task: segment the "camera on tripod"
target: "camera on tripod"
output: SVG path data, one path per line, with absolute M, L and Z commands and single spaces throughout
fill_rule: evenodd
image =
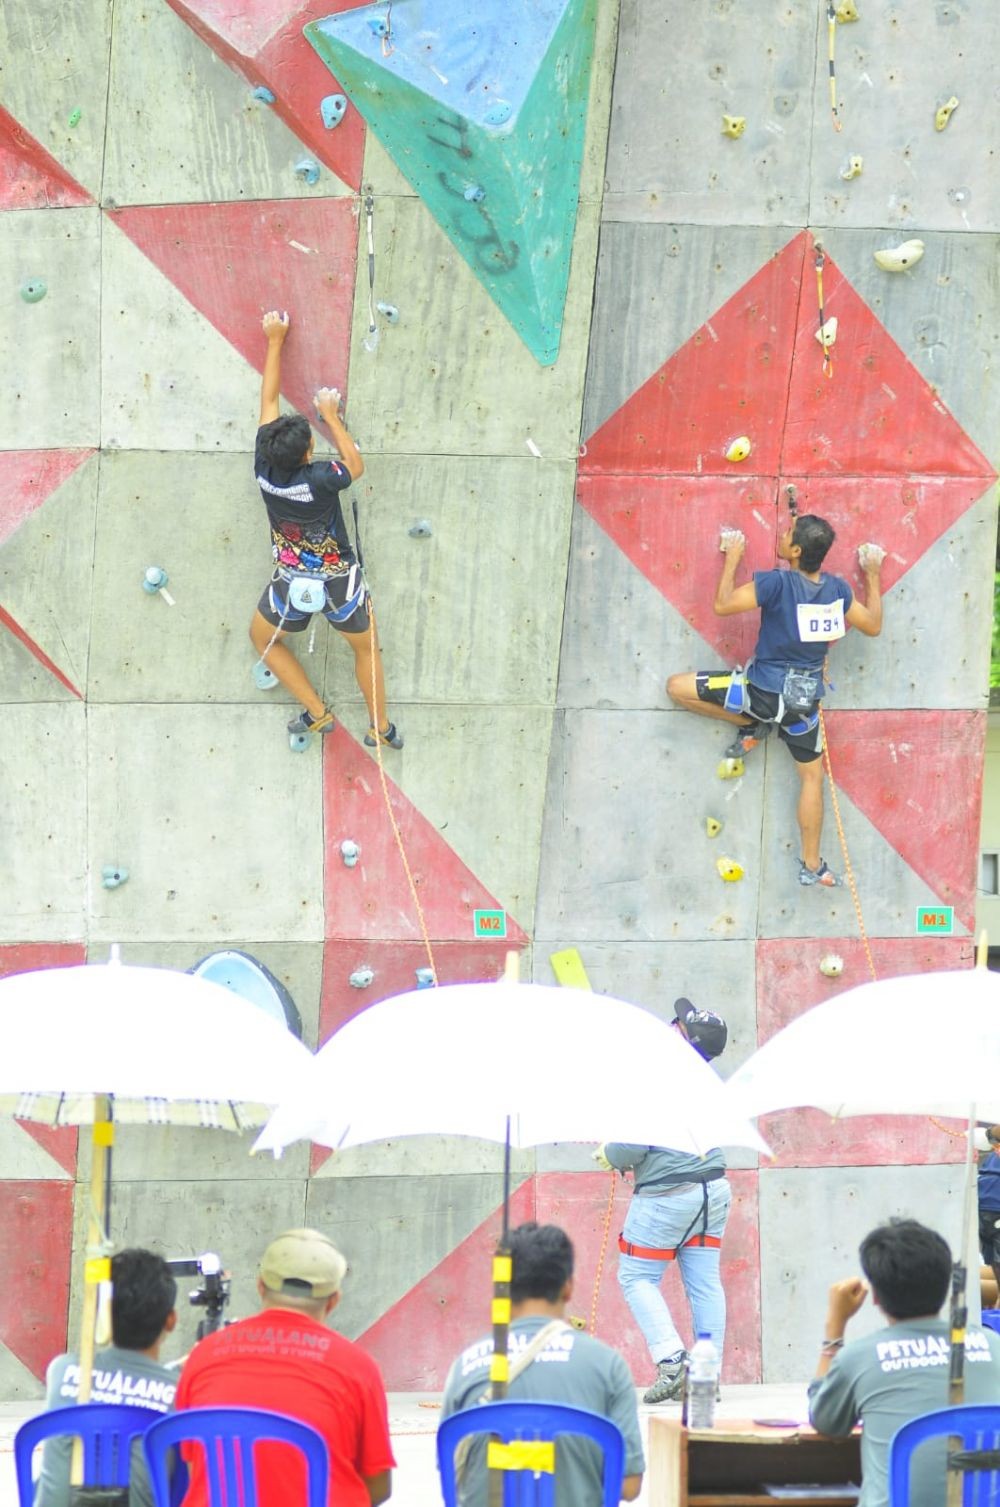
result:
M 220 1256 L 214 1252 L 205 1252 L 199 1256 L 188 1258 L 169 1259 L 166 1264 L 176 1277 L 202 1277 L 203 1284 L 188 1294 L 189 1303 L 193 1306 L 205 1309 L 205 1317 L 198 1322 L 197 1335 L 198 1340 L 224 1326 L 223 1312 L 230 1298 L 231 1278 L 223 1269 Z

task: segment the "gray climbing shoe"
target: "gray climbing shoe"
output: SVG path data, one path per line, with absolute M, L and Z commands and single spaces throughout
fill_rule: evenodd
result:
M 773 724 L 767 723 L 754 722 L 748 726 L 740 728 L 737 736 L 731 744 L 725 749 L 725 758 L 742 758 L 766 740 L 772 731 Z
M 684 1391 L 688 1357 L 683 1352 L 679 1358 L 658 1362 L 656 1379 L 643 1395 L 643 1401 L 646 1405 L 681 1399 Z
M 377 747 L 377 741 L 383 745 L 398 749 L 402 749 L 404 745 L 403 737 L 398 731 L 394 723 L 390 722 L 385 730 L 379 730 L 376 740 L 376 731 L 374 727 L 370 727 L 363 740 L 365 745 L 372 748 Z
M 325 710 L 323 714 L 315 719 L 308 712 L 304 711 L 288 723 L 288 732 L 293 735 L 305 735 L 311 733 L 330 733 L 336 725 L 334 715 L 331 711 Z

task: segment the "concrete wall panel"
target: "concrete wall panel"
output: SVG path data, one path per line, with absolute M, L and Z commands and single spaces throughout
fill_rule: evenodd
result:
M 394 702 L 550 704 L 553 698 L 563 614 L 563 588 L 568 550 L 573 474 L 570 462 L 537 461 L 525 451 L 523 456 L 483 459 L 461 456 L 373 456 L 357 488 L 366 569 L 373 594 L 385 659 L 389 699 Z M 351 655 L 343 650 L 329 655 L 327 689 L 338 704 L 357 696 Z M 411 537 L 409 529 L 423 520 L 431 525 L 431 537 Z
M 810 97 L 817 77 L 818 11 L 766 0 L 751 9 L 724 2 L 705 9 L 666 10 L 654 0 L 624 0 L 609 141 L 605 216 L 610 219 L 683 221 L 715 224 L 803 224 L 808 219 L 809 160 L 801 148 L 811 113 Z M 737 141 L 722 135 L 723 114 L 746 117 L 746 133 Z
M 579 435 L 579 408 L 586 357 L 586 331 L 598 227 L 595 207 L 581 202 L 564 319 L 560 358 L 554 367 L 540 368 L 470 270 L 458 258 L 418 199 L 379 200 L 375 212 L 376 298 L 399 307 L 399 324 L 380 327 L 377 350 L 364 349 L 369 327 L 367 259 L 360 256 L 352 338 L 350 421 L 364 451 L 525 456 L 529 438 L 547 461 L 575 456 Z
M 963 1169 L 956 1166 L 896 1167 L 844 1169 L 762 1170 L 759 1175 L 763 1380 L 768 1383 L 797 1381 L 812 1374 L 822 1332 L 829 1286 L 838 1279 L 859 1274 L 857 1251 L 861 1239 L 872 1228 L 894 1216 L 915 1218 L 934 1227 L 956 1248 L 960 1231 Z M 876 1330 L 884 1320 L 869 1302 L 851 1324 L 852 1337 Z
M 107 863 L 123 864 L 131 873 L 127 884 L 108 892 L 92 877 L 90 931 L 92 941 L 140 941 L 154 931 L 166 942 L 214 934 L 218 945 L 243 938 L 250 929 L 263 941 L 317 941 L 322 934 L 322 831 L 312 814 L 319 802 L 321 771 L 317 749 L 293 755 L 277 708 L 228 706 L 223 708 L 151 706 L 92 706 L 88 723 L 90 874 L 96 877 Z M 226 802 L 234 767 L 244 767 L 252 748 L 254 773 L 242 786 L 237 823 Z
M 119 296 L 103 300 L 101 335 L 102 366 L 101 395 L 103 444 L 110 449 L 221 451 L 247 452 L 257 424 L 260 378 L 217 331 L 212 328 L 119 229 L 105 219 L 103 230 L 103 278 L 105 287 Z
M 93 380 L 93 364 L 99 341 L 101 217 L 95 208 L 76 208 L 57 211 L 40 210 L 0 214 L 0 280 L 8 291 L 6 314 L 0 334 L 0 400 L 5 416 L 5 446 L 18 449 L 93 446 L 99 442 L 99 388 Z M 49 290 L 39 302 L 26 302 L 17 294 L 24 283 L 42 280 Z
M 275 737 L 289 700 L 280 686 L 262 695 L 250 675 L 257 656 L 246 637 L 251 617 L 273 569 L 267 518 L 252 476 L 251 455 L 129 451 L 109 452 L 103 459 L 94 557 L 97 579 L 116 582 L 113 590 L 96 595 L 93 610 L 88 698 L 93 702 L 243 702 L 271 708 Z M 175 607 L 142 590 L 144 572 L 152 564 L 166 568 Z M 320 680 L 330 637 L 322 624 L 310 666 Z M 206 641 L 213 645 L 210 657 L 202 651 Z
M 118 85 L 111 95 L 108 124 L 109 150 L 104 183 L 105 202 L 112 204 L 184 203 L 228 198 L 265 199 L 331 196 L 349 192 L 337 177 L 321 165 L 317 184 L 311 185 L 293 169 L 308 153 L 269 105 L 254 99 L 249 86 L 221 62 L 167 4 L 146 5 L 139 0 L 124 0 L 116 5 L 111 65 Z M 134 128 L 152 106 L 158 113 L 157 129 L 151 131 Z
M 6 109 L 96 198 L 100 198 L 109 79 L 109 51 L 113 0 L 80 0 L 69 9 L 59 0 L 37 0 L 30 5 L 5 5 L 0 13 L 0 54 L 12 64 L 4 70 L 3 96 Z M 70 126 L 70 120 L 76 110 L 81 111 L 78 123 Z
M 71 704 L 14 704 L 5 708 L 4 759 L 9 790 L 17 792 L 0 827 L 0 872 L 7 876 L 0 916 L 0 941 L 68 941 L 86 937 L 85 897 L 86 893 L 85 812 L 86 765 L 82 756 L 87 722 L 84 707 L 76 701 Z
M 536 937 L 545 941 L 567 938 L 621 942 L 719 940 L 738 940 L 755 935 L 760 875 L 751 859 L 741 883 L 725 883 L 715 868 L 718 857 L 752 854 L 759 841 L 762 789 L 760 764 L 749 764 L 744 779 L 715 785 L 713 772 L 721 756 L 717 731 L 697 724 L 677 726 L 681 714 L 590 712 L 565 712 L 556 717 L 543 836 L 543 857 L 536 917 Z M 706 837 L 705 818 L 712 815 L 726 822 L 724 833 L 713 842 Z M 658 791 L 671 796 L 659 819 L 650 819 L 650 802 Z

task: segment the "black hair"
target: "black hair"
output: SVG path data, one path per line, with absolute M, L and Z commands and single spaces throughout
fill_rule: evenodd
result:
M 557 1302 L 567 1281 L 572 1277 L 574 1262 L 573 1246 L 565 1232 L 555 1225 L 540 1225 L 535 1222 L 526 1222 L 509 1233 L 509 1247 L 512 1259 L 511 1301 L 517 1303 L 530 1299 L 542 1299 L 549 1302 Z
M 835 532 L 826 520 L 816 515 L 807 514 L 799 517 L 795 524 L 792 537 L 792 543 L 802 548 L 799 563 L 801 569 L 809 573 L 818 571 L 835 539 Z
M 311 429 L 307 420 L 299 414 L 280 415 L 280 417 L 260 427 L 257 440 L 258 446 L 277 471 L 289 473 L 304 462 L 312 437 Z
M 132 1247 L 112 1256 L 111 1269 L 113 1287 L 112 1304 L 112 1330 L 115 1345 L 125 1349 L 144 1350 L 153 1345 L 160 1336 L 176 1302 L 177 1284 L 164 1259 L 150 1251 Z
M 948 1292 L 952 1270 L 952 1259 L 949 1246 L 940 1234 L 912 1219 L 894 1219 L 868 1233 L 860 1247 L 861 1265 L 879 1307 L 889 1316 L 898 1320 L 935 1315 L 941 1310 Z

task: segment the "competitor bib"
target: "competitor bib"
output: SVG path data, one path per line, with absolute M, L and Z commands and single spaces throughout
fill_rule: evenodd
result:
M 797 603 L 797 621 L 799 638 L 802 643 L 827 642 L 836 640 L 845 636 L 844 601 L 841 597 L 831 603 L 821 604 Z

